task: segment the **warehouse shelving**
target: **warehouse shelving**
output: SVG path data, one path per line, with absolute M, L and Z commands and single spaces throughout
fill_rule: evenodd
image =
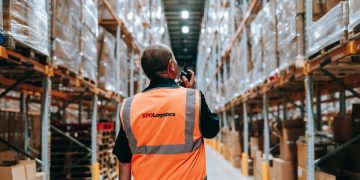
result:
M 85 106 L 93 112 L 90 112 L 91 118 L 91 147 L 87 147 L 91 155 L 93 177 L 97 177 L 98 168 L 96 156 L 97 143 L 96 145 L 98 113 L 99 106 L 97 102 L 106 101 L 106 103 L 100 105 L 101 107 L 109 110 L 115 114 L 116 132 L 120 130 L 120 122 L 119 118 L 121 101 L 126 95 L 96 87 L 96 83 L 92 82 L 78 74 L 74 74 L 67 70 L 51 64 L 43 64 L 37 59 L 30 58 L 7 48 L 0 46 L 0 57 L 2 70 L 0 80 L 0 84 L 6 89 L 1 93 L 0 98 L 13 98 L 5 95 L 11 91 L 16 91 L 36 98 L 41 106 L 40 112 L 41 114 L 41 153 L 40 157 L 41 161 L 41 170 L 46 173 L 47 177 L 50 177 L 50 164 L 51 160 L 49 155 L 50 151 L 50 127 L 53 131 L 55 127 L 51 127 L 50 123 L 51 115 L 51 108 L 58 107 L 58 109 L 63 109 L 74 103 L 80 103 L 79 108 Z M 105 4 L 109 12 L 113 16 L 114 20 L 110 21 L 100 21 L 99 24 L 111 32 L 116 36 L 116 51 L 119 52 L 120 44 L 120 39 L 123 39 L 132 53 L 130 54 L 136 54 L 140 53 L 141 49 L 134 40 L 133 36 L 120 18 L 116 15 L 114 10 L 110 5 L 108 0 L 102 0 Z M 132 80 L 130 82 L 131 90 L 130 94 L 134 94 L 134 72 L 135 55 L 131 55 L 131 60 L 131 74 Z M 75 141 L 73 137 L 67 136 L 66 138 L 78 144 L 84 145 Z M 54 89 L 55 84 L 66 88 L 59 88 L 58 86 Z M 117 59 L 119 59 L 119 53 L 117 53 Z M 56 129 L 60 132 L 63 131 Z
M 339 100 L 340 112 L 346 114 L 345 103 L 345 99 L 349 99 L 352 97 L 360 98 L 360 94 L 354 88 L 360 88 L 360 65 L 356 59 L 360 52 L 360 40 L 358 37 L 343 41 L 333 46 L 327 46 L 321 53 L 314 57 L 310 56 L 304 57 L 297 61 L 300 65 L 292 64 L 270 77 L 266 77 L 264 81 L 257 85 L 248 89 L 223 103 L 215 104 L 215 110 L 223 116 L 222 120 L 225 127 L 228 127 L 227 119 L 229 118 L 234 121 L 233 113 L 228 113 L 236 110 L 238 114 L 242 114 L 243 128 L 243 169 L 244 174 L 247 175 L 247 166 L 249 150 L 249 114 L 261 114 L 264 120 L 264 157 L 263 173 L 269 177 L 270 134 L 269 123 L 269 119 L 286 119 L 286 112 L 291 108 L 299 109 L 304 115 L 306 112 L 306 129 L 307 151 L 310 152 L 307 161 L 308 172 L 307 179 L 315 179 L 315 168 L 318 163 L 342 150 L 345 147 L 359 139 L 359 136 L 345 143 L 325 156 L 315 161 L 314 152 L 314 146 L 315 132 L 318 130 L 322 115 L 327 116 L 336 113 L 332 112 L 322 113 L 321 107 L 323 103 L 330 102 L 335 102 Z M 210 70 L 210 79 L 218 80 L 216 87 L 220 86 L 221 79 L 226 80 L 226 62 L 231 60 L 231 51 L 238 51 L 234 45 L 237 39 L 256 14 L 261 2 L 254 0 L 245 13 L 242 21 L 236 32 L 231 39 L 225 46 L 225 50 L 221 52 L 211 49 L 210 59 L 215 57 L 215 71 Z M 307 0 L 302 2 L 305 6 L 305 25 L 309 26 L 312 22 L 312 4 L 312 0 Z M 327 100 L 321 100 L 322 96 L 330 94 L 332 92 L 340 92 L 340 100 L 336 98 L 331 98 Z M 204 92 L 214 89 L 213 81 L 204 85 Z M 314 96 L 313 88 L 316 87 L 317 92 Z M 345 91 L 349 91 L 351 95 L 345 95 Z M 305 104 L 299 105 L 299 102 L 305 101 Z M 316 106 L 316 113 L 314 113 L 313 106 Z M 238 80 L 237 84 L 245 83 Z M 279 113 L 283 111 L 284 116 Z M 217 40 L 214 44 L 219 43 Z M 268 2 L 263 1 L 264 4 Z M 269 110 L 273 108 L 276 110 Z

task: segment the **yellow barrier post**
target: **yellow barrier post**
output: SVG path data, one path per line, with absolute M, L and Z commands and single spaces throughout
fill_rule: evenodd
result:
M 95 180 L 99 180 L 100 170 L 100 165 L 97 161 L 96 163 L 92 164 L 92 179 Z
M 242 165 L 241 170 L 242 168 L 242 174 L 245 176 L 249 176 L 248 163 L 248 155 L 246 153 L 242 153 Z
M 262 162 L 262 180 L 270 180 L 269 171 L 269 166 L 266 162 Z

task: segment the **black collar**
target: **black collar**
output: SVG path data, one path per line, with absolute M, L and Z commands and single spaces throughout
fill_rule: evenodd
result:
M 150 83 L 148 87 L 143 90 L 143 92 L 156 88 L 163 88 L 167 87 L 172 88 L 176 88 L 181 87 L 177 84 L 176 84 L 175 80 L 169 78 L 157 77 L 155 78 L 153 78 Z

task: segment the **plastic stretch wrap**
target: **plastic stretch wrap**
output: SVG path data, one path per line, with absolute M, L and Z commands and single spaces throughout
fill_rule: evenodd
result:
M 4 33 L 10 36 L 19 43 L 27 46 L 45 55 L 49 55 L 49 46 L 48 25 L 48 21 L 49 15 L 46 6 L 47 0 L 38 0 L 40 1 L 30 0 L 26 1 L 20 0 L 2 0 L 3 15 L 3 23 Z
M 349 31 L 353 31 L 354 27 L 360 24 L 360 10 L 359 12 L 360 6 L 360 1 L 358 0 L 349 0 Z
M 241 40 L 239 46 L 239 53 L 240 51 L 239 58 L 241 58 L 237 61 L 239 61 L 237 69 L 240 77 L 239 80 L 240 80 L 239 87 L 240 88 L 237 94 L 240 94 L 247 90 L 249 85 L 250 79 L 248 69 L 249 71 L 249 59 L 250 61 L 249 54 L 248 39 L 247 32 L 248 31 L 244 30 L 241 36 Z
M 341 40 L 343 36 L 346 29 L 345 19 L 348 16 L 343 12 L 347 10 L 346 9 L 347 2 L 340 2 L 316 22 L 308 27 L 306 33 L 308 41 L 307 51 L 307 55 L 310 56 L 329 45 L 337 41 Z
M 264 46 L 263 50 L 264 56 L 263 55 L 264 71 L 264 75 L 265 77 L 269 77 L 275 74 L 276 72 L 278 67 L 277 56 L 277 49 L 276 32 L 277 34 L 276 25 L 276 15 L 274 9 L 276 9 L 276 0 L 272 0 L 267 3 L 266 4 L 262 10 L 263 16 L 263 30 L 262 28 Z
M 82 18 L 81 41 L 81 57 L 80 72 L 83 76 L 92 80 L 96 82 L 97 78 L 97 43 L 98 25 L 97 20 L 98 16 L 97 7 L 92 0 L 85 0 L 82 4 Z
M 98 10 L 96 4 L 91 0 L 84 0 L 82 4 L 82 20 L 83 26 L 87 27 L 90 32 L 97 36 L 98 32 Z
M 264 80 L 264 67 L 263 59 L 264 61 L 263 54 L 263 44 L 264 46 L 262 29 L 263 29 L 262 25 L 263 15 L 263 11 L 261 11 L 254 20 L 251 25 L 251 52 L 252 56 L 251 58 L 253 66 L 253 68 L 250 73 L 250 87 L 254 87 L 260 83 Z
M 293 63 L 294 63 L 297 58 L 298 53 L 297 52 L 297 46 L 296 17 L 296 1 L 290 0 L 279 0 L 276 9 L 277 24 L 278 36 L 278 40 L 279 62 L 279 69 L 281 70 Z
M 52 19 L 53 23 L 52 36 L 54 40 L 54 59 L 53 63 L 56 65 L 65 67 L 76 73 L 79 71 L 80 61 L 81 24 L 81 6 L 80 1 L 76 0 L 69 0 L 63 1 L 59 0 L 55 2 L 53 10 L 55 14 Z
M 80 71 L 83 76 L 92 80 L 96 81 L 97 73 L 97 39 L 95 35 L 87 28 L 84 27 L 82 30 L 81 45 L 81 60 Z
M 99 28 L 98 47 L 99 56 L 98 69 L 98 81 L 99 87 L 116 92 L 118 87 L 117 83 L 116 78 L 117 73 L 115 72 L 119 69 L 116 67 L 115 50 L 115 37 L 111 34 L 102 28 Z
M 55 39 L 53 42 L 54 49 L 55 49 L 54 53 L 55 55 L 53 59 L 54 64 L 60 66 L 65 67 L 72 71 L 73 72 L 77 73 L 79 69 L 80 61 L 80 56 L 79 51 L 77 51 L 75 50 L 79 48 L 77 47 L 75 47 L 72 43 L 68 41 L 64 41 L 60 39 Z
M 120 68 L 119 73 L 119 82 L 118 84 L 119 88 L 119 93 L 124 95 L 125 96 L 129 95 L 128 94 L 128 84 L 129 78 L 128 74 L 129 70 L 129 65 L 128 61 L 127 48 L 125 42 L 121 41 L 120 42 L 120 51 L 121 49 L 120 56 L 120 60 L 119 64 Z

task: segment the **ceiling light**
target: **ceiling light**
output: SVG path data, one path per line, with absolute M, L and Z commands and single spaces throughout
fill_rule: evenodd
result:
M 188 19 L 189 17 L 189 12 L 185 10 L 181 12 L 181 15 L 182 19 Z
M 182 33 L 187 34 L 189 31 L 189 27 L 187 26 L 182 26 Z

